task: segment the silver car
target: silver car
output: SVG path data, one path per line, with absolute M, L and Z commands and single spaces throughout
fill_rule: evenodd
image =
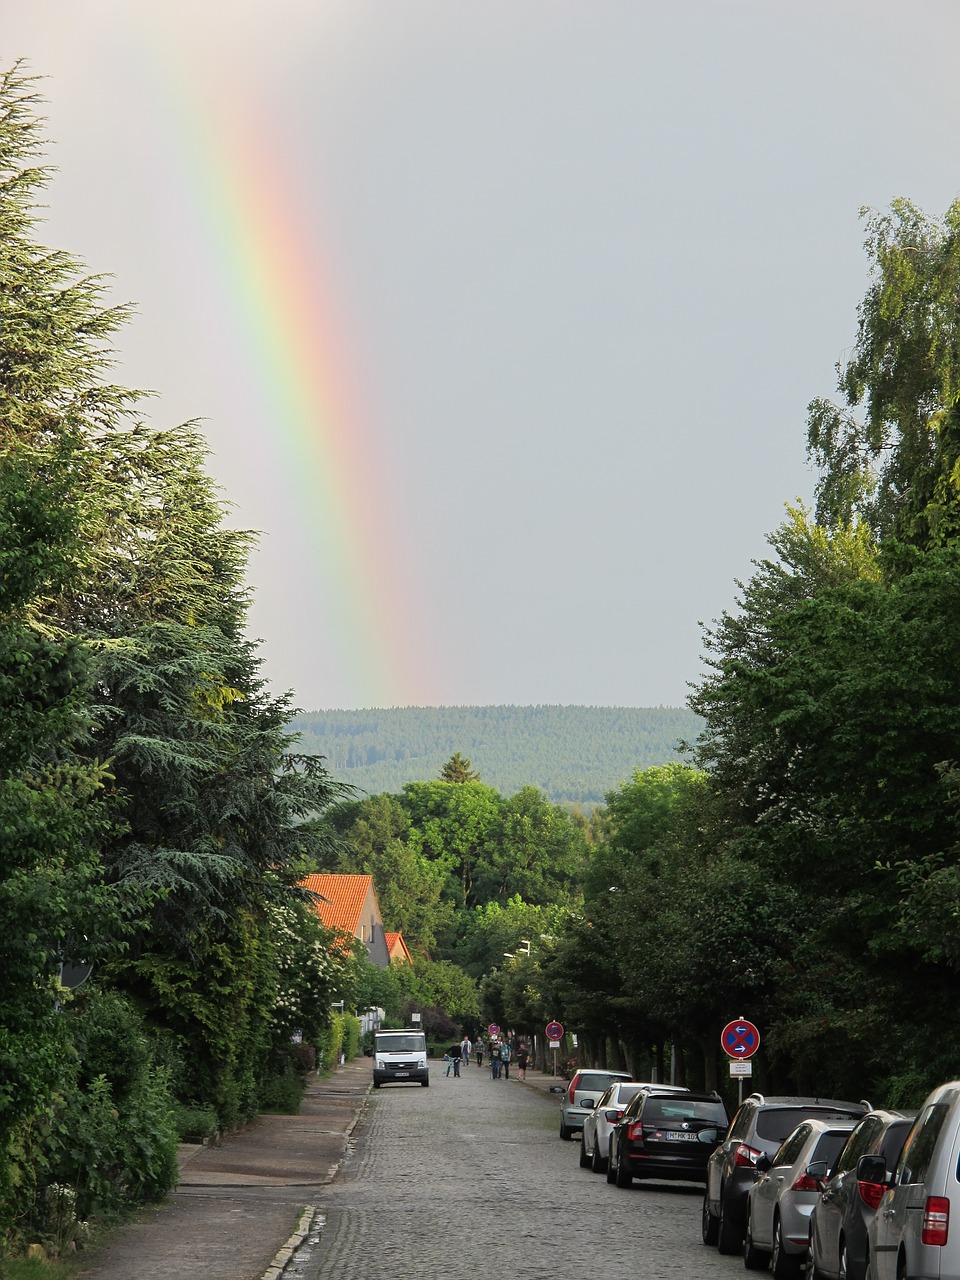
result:
M 744 1244 L 744 1264 L 749 1269 L 766 1269 L 769 1264 L 777 1280 L 799 1275 L 807 1253 L 811 1214 L 821 1191 L 822 1183 L 836 1162 L 857 1120 L 850 1118 L 829 1120 L 808 1119 L 799 1124 L 785 1140 L 773 1157 L 761 1156 L 756 1165 L 761 1175 L 748 1191 L 747 1220 Z
M 608 1164 L 610 1132 L 622 1116 L 625 1106 L 641 1090 L 652 1092 L 661 1091 L 678 1092 L 678 1087 L 644 1082 L 628 1082 L 618 1081 L 607 1089 L 595 1106 L 584 1118 L 579 1162 L 581 1167 L 590 1167 L 596 1173 L 605 1172 Z
M 631 1081 L 630 1073 L 603 1069 L 581 1068 L 576 1071 L 564 1091 L 561 1106 L 559 1131 L 561 1139 L 571 1140 L 574 1135 L 582 1130 L 584 1120 L 595 1107 L 598 1100 L 610 1085 L 616 1081 Z
M 867 1231 L 867 1280 L 900 1280 L 905 1277 L 927 1280 L 960 1280 L 960 1184 L 957 1165 L 960 1160 L 960 1080 L 939 1086 L 927 1098 L 905 1142 L 893 1175 L 886 1170 L 883 1156 L 863 1156 L 861 1177 L 888 1184 Z

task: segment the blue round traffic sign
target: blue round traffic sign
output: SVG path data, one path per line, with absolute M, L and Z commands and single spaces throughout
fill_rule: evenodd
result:
M 740 1019 L 729 1023 L 725 1026 L 721 1034 L 721 1045 L 725 1054 L 734 1059 L 746 1059 L 752 1056 L 759 1048 L 760 1040 L 760 1034 L 756 1026 L 748 1020 Z

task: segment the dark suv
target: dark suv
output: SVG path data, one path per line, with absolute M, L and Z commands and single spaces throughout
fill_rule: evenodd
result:
M 633 1178 L 677 1179 L 704 1182 L 707 1159 L 726 1130 L 728 1117 L 719 1094 L 697 1094 L 686 1090 L 649 1092 L 642 1090 L 627 1106 L 620 1120 L 611 1131 L 606 1179 L 620 1187 L 630 1187 Z
M 742 1248 L 746 1224 L 747 1192 L 758 1177 L 757 1161 L 761 1155 L 773 1156 L 787 1136 L 805 1119 L 840 1120 L 852 1118 L 858 1120 L 871 1109 L 868 1102 L 857 1103 L 810 1097 L 769 1097 L 756 1093 L 749 1096 L 740 1106 L 723 1141 L 710 1156 L 707 1165 L 701 1227 L 703 1243 L 717 1245 L 721 1253 L 738 1253 Z

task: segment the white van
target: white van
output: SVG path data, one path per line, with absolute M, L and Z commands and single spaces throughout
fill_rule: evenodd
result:
M 424 1087 L 429 1087 L 429 1067 L 427 1059 L 425 1032 L 415 1029 L 375 1031 L 373 1054 L 373 1086 L 378 1089 L 383 1083 L 398 1082 L 418 1082 Z
M 867 1280 L 960 1280 L 960 1086 L 960 1080 L 939 1086 L 929 1095 L 907 1138 L 895 1171 L 885 1170 L 883 1156 L 863 1156 L 857 1166 L 857 1177 L 888 1185 L 868 1229 Z

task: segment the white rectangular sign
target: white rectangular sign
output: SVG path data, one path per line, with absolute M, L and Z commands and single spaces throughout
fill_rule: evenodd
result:
M 551 1049 L 558 1049 L 560 1046 L 560 1040 L 552 1040 L 548 1042 Z
M 731 1060 L 729 1063 L 729 1075 L 732 1077 L 752 1077 L 752 1063 L 749 1061 Z

